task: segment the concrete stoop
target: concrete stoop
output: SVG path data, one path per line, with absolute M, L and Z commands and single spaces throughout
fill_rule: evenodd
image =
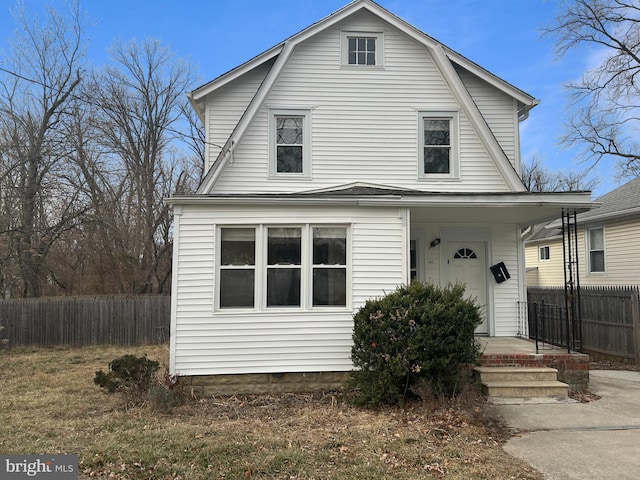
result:
M 568 385 L 557 380 L 557 369 L 545 367 L 474 367 L 475 374 L 479 375 L 483 393 L 491 397 L 527 398 L 540 397 L 567 397 L 569 389 Z

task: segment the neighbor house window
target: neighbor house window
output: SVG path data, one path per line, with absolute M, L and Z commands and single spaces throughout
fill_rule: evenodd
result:
M 302 309 L 333 307 L 347 307 L 349 270 L 348 239 L 348 226 L 303 224 L 296 226 L 283 226 L 261 225 L 249 228 L 223 227 L 219 228 L 218 265 L 218 299 L 217 308 L 224 309 L 242 308 L 259 309 L 295 308 Z
M 543 246 L 539 247 L 539 260 L 541 261 L 545 261 L 550 260 L 550 247 L 548 246 Z
M 310 176 L 310 139 L 309 114 L 305 111 L 290 110 L 286 111 L 271 111 L 271 149 L 270 172 L 271 176 L 293 177 Z
M 424 112 L 419 115 L 420 161 L 420 177 L 458 177 L 458 118 L 456 112 Z
M 383 34 L 380 32 L 342 32 L 342 64 L 350 66 L 366 66 L 370 67 L 383 65 Z
M 604 233 L 603 227 L 599 227 L 597 228 L 592 228 L 588 230 L 589 244 L 589 269 L 590 273 L 600 273 L 605 272 L 605 256 Z
M 220 233 L 220 271 L 219 275 L 220 291 L 219 303 L 221 308 L 253 308 L 255 303 L 254 297 L 255 285 L 256 255 L 255 228 L 221 228 Z

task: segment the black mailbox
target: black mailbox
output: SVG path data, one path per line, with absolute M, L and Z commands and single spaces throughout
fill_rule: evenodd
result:
M 491 272 L 492 272 L 497 283 L 501 283 L 505 281 L 511 277 L 503 261 L 490 267 Z

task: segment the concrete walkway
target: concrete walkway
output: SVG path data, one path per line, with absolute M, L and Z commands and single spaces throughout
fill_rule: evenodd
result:
M 623 480 L 640 479 L 640 372 L 595 370 L 590 372 L 590 391 L 601 396 L 600 400 L 588 403 L 581 403 L 569 400 L 555 401 L 538 401 L 532 400 L 492 406 L 495 414 L 502 417 L 516 434 L 505 446 L 505 450 L 512 455 L 528 463 L 544 474 L 545 479 L 554 480 L 614 479 Z

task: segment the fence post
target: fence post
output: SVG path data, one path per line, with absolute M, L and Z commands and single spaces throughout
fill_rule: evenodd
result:
M 637 288 L 632 290 L 631 301 L 631 308 L 633 327 L 633 334 L 634 336 L 633 340 L 635 361 L 635 365 L 640 365 L 640 290 Z

